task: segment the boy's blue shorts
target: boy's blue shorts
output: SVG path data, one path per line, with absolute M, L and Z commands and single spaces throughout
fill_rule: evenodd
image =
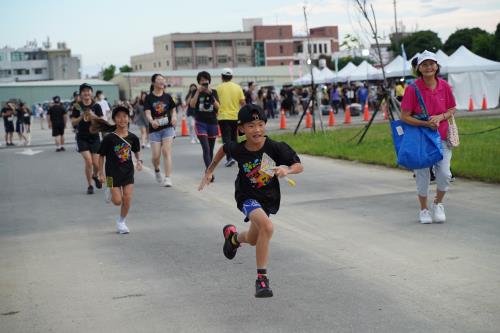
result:
M 245 216 L 244 222 L 248 222 L 250 219 L 249 220 L 250 213 L 256 209 L 258 209 L 260 208 L 264 210 L 268 216 L 270 216 L 269 215 L 257 200 L 252 199 L 248 199 L 244 201 L 242 207 L 242 211 Z

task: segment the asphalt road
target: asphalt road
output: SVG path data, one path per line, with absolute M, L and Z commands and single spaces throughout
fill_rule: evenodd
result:
M 156 184 L 150 169 L 137 174 L 133 204 L 128 220 L 131 234 L 116 235 L 114 223 L 118 208 L 104 203 L 102 189 L 92 196 L 86 195 L 82 160 L 71 145 L 65 153 L 56 153 L 53 147 L 35 145 L 27 156 L 24 147 L 0 149 L 0 332 L 317 332 L 499 332 L 500 319 L 500 186 L 458 179 L 452 186 L 445 203 L 448 219 L 446 224 L 420 225 L 417 221 L 418 210 L 414 182 L 409 172 L 348 162 L 302 156 L 305 172 L 294 177 L 298 184 L 295 189 L 283 184 L 282 210 L 274 217 L 275 233 L 271 245 L 269 272 L 275 298 L 254 299 L 255 257 L 253 247 L 242 247 L 233 261 L 226 260 L 222 253 L 222 227 L 231 222 L 241 230 L 247 227 L 233 200 L 233 185 L 236 169 L 220 167 L 216 172 L 216 182 L 201 193 L 196 189 L 202 170 L 201 147 L 190 144 L 187 138 L 177 138 L 174 147 L 174 188 L 165 188 Z M 150 150 L 143 154 L 146 165 L 151 167 Z

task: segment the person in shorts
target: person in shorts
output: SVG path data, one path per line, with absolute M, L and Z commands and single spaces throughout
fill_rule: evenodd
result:
M 47 113 L 48 119 L 48 125 L 49 129 L 52 129 L 52 136 L 55 138 L 56 152 L 60 152 L 65 151 L 64 144 L 64 133 L 67 121 L 67 114 L 66 110 L 60 101 L 60 96 L 54 96 L 52 105 L 49 109 Z

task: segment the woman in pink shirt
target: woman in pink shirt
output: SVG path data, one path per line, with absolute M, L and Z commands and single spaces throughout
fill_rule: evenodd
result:
M 452 153 L 446 142 L 448 126 L 448 120 L 455 112 L 456 103 L 450 87 L 447 82 L 438 77 L 440 67 L 435 54 L 425 50 L 418 58 L 416 71 L 418 78 L 415 82 L 416 87 L 420 92 L 429 116 L 429 120 L 421 120 L 417 118 L 422 112 L 417 96 L 414 85 L 409 85 L 405 91 L 401 105 L 402 111 L 401 116 L 401 120 L 413 126 L 424 126 L 439 131 L 442 141 L 443 159 L 435 165 L 435 169 L 437 189 L 436 196 L 430 210 L 428 208 L 427 198 L 430 179 L 430 172 L 428 168 L 414 170 L 420 207 L 419 219 L 421 223 L 445 222 L 446 218 L 444 207 L 442 203 L 444 196 L 448 190 L 451 177 L 450 164 Z

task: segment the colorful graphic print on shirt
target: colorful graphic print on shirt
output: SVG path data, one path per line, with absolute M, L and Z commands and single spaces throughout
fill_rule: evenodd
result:
M 164 116 L 165 109 L 166 105 L 160 101 L 152 104 L 153 108 L 155 112 L 155 115 L 158 117 Z
M 120 143 L 120 144 L 115 145 L 113 149 L 120 163 L 123 163 L 129 160 L 130 160 L 131 155 L 130 153 L 131 151 L 130 146 L 124 143 Z
M 261 163 L 261 159 L 255 159 L 254 162 L 250 161 L 243 164 L 243 170 L 246 176 L 249 180 L 253 188 L 257 189 L 267 185 L 272 181 L 272 177 L 265 173 L 260 173 Z

